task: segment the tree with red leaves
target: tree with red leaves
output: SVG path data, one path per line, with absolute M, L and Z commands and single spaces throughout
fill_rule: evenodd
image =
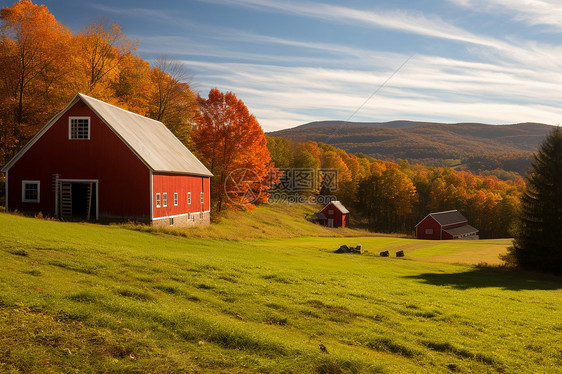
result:
M 251 114 L 243 101 L 238 99 L 235 94 L 231 92 L 223 93 L 215 88 L 210 91 L 207 99 L 199 96 L 198 101 L 200 112 L 192 137 L 193 142 L 200 157 L 214 175 L 212 179 L 212 199 L 215 211 L 219 212 L 227 206 L 239 206 L 249 209 L 254 208 L 254 203 L 267 201 L 268 171 L 271 165 L 271 159 L 265 135 L 255 116 Z

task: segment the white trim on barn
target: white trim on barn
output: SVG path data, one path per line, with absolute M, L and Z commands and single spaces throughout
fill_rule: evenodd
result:
M 8 192 L 9 194 L 8 183 L 8 172 L 6 169 L 5 174 L 5 210 L 8 211 L 9 211 L 8 203 L 9 199 Z
M 185 216 L 189 216 L 188 217 L 195 215 L 200 215 L 203 213 L 210 213 L 210 209 L 209 211 L 197 212 L 191 212 L 174 215 L 159 217 L 153 219 L 154 221 L 159 220 L 165 219 L 174 218 Z
M 40 203 L 40 195 L 41 181 L 39 180 L 22 180 L 22 191 L 21 198 L 22 202 L 31 203 Z M 37 198 L 32 200 L 30 199 L 26 199 L 25 194 L 26 189 L 26 185 L 33 185 L 33 184 L 37 185 Z
M 154 203 L 153 184 L 153 173 L 151 169 L 149 169 L 149 183 L 150 203 L 150 214 L 151 220 L 154 219 Z
M 90 140 L 91 132 L 91 117 L 87 116 L 69 116 L 68 121 L 68 139 L 71 140 Z M 87 120 L 88 131 L 87 132 L 87 136 L 86 138 L 76 137 L 72 137 L 72 120 Z

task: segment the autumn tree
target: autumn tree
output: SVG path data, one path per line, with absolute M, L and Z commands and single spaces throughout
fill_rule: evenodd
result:
M 102 22 L 91 25 L 78 35 L 77 40 L 78 44 L 80 65 L 83 69 L 86 81 L 86 93 L 100 95 L 105 99 L 112 95 L 104 90 L 107 86 L 112 78 L 112 74 L 116 73 L 118 67 L 123 61 L 129 53 L 135 49 L 135 43 L 128 39 L 123 32 L 122 27 L 116 24 L 107 25 Z M 99 87 L 101 83 L 108 83 L 103 87 Z
M 190 136 L 191 124 L 194 123 L 197 112 L 197 99 L 191 90 L 189 83 L 190 77 L 186 68 L 179 62 L 170 60 L 165 57 L 160 57 L 155 63 L 152 70 L 151 77 L 152 87 L 150 101 L 150 109 L 149 116 L 166 124 L 170 129 L 184 144 L 188 145 Z
M 44 5 L 36 5 L 28 0 L 21 0 L 9 8 L 0 9 L 0 101 L 2 105 L 2 122 L 2 152 L 6 158 L 24 145 L 27 140 L 52 113 L 52 107 L 59 104 L 58 99 L 65 90 L 59 79 L 68 71 L 67 51 L 71 35 L 67 29 L 57 22 Z
M 223 93 L 214 87 L 209 93 L 208 99 L 198 96 L 200 116 L 192 135 L 197 152 L 214 176 L 212 183 L 213 199 L 216 210 L 220 212 L 226 206 L 231 206 L 239 204 L 247 208 L 253 208 L 253 202 L 263 202 L 268 198 L 263 189 L 267 185 L 268 169 L 271 159 L 264 133 L 257 120 L 249 111 L 243 101 L 238 99 L 235 94 L 231 92 Z
M 527 185 L 521 200 L 521 212 L 519 216 L 517 232 L 510 252 L 520 267 L 527 269 L 562 274 L 562 130 L 557 126 L 545 139 L 536 155 L 527 178 Z
M 271 158 L 277 168 L 289 168 L 294 166 L 294 161 L 293 146 L 289 140 L 284 138 L 278 137 L 274 137 L 266 136 L 268 149 L 270 152 Z
M 153 87 L 151 78 L 152 74 L 152 69 L 149 63 L 129 52 L 123 59 L 119 67 L 115 77 L 110 84 L 111 90 L 118 101 L 118 105 L 123 108 L 141 115 L 148 116 L 150 112 L 150 108 L 151 91 Z

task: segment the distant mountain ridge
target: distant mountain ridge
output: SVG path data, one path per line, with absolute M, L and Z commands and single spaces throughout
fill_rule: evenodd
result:
M 482 155 L 498 153 L 513 153 L 529 151 L 535 151 L 546 135 L 554 126 L 538 123 L 523 123 L 503 125 L 493 125 L 478 123 L 458 123 L 454 124 L 408 121 L 372 122 L 318 121 L 309 123 L 293 128 L 267 133 L 267 135 L 287 138 L 295 141 L 302 142 L 311 140 L 326 143 L 353 153 L 362 153 L 378 157 L 410 159 L 451 159 L 464 158 L 473 155 Z

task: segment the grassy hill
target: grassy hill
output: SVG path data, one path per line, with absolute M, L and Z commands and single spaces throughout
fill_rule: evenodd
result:
M 285 204 L 281 203 L 262 205 L 252 211 L 227 211 L 218 224 L 214 224 L 207 227 L 198 227 L 175 229 L 159 229 L 144 225 L 125 225 L 129 228 L 140 231 L 162 233 L 193 238 L 200 238 L 234 240 L 269 238 L 288 238 L 304 236 L 338 237 L 371 236 L 376 235 L 365 230 L 345 228 L 330 228 L 313 224 L 304 218 L 321 210 L 323 206 L 310 204 Z
M 53 373 L 57 372 L 190 373 L 197 372 L 244 373 L 267 372 L 291 373 L 446 372 L 559 372 L 562 365 L 562 284 L 560 280 L 441 262 L 479 262 L 506 247 L 507 241 L 454 242 L 440 243 L 390 237 L 344 237 L 324 236 L 283 238 L 276 227 L 277 238 L 250 239 L 247 226 L 258 221 L 250 218 L 235 229 L 247 235 L 248 239 L 230 240 L 169 235 L 162 231 L 142 232 L 127 227 L 64 223 L 0 214 L 0 254 L 3 262 L 0 277 L 0 372 Z M 362 256 L 332 253 L 339 245 L 361 243 L 368 253 Z M 406 258 L 382 258 L 375 255 L 381 249 L 405 249 Z M 309 227 L 297 221 L 305 233 Z M 228 219 L 221 225 L 232 225 Z
M 516 153 L 534 151 L 553 126 L 535 123 L 525 123 L 509 125 L 490 125 L 475 123 L 462 123 L 452 124 L 398 121 L 378 123 L 370 123 L 335 121 L 322 121 L 302 125 L 294 128 L 268 133 L 268 135 L 282 137 L 301 142 L 310 140 L 326 143 L 353 153 L 362 153 L 379 157 L 410 159 L 461 159 L 476 154 Z

